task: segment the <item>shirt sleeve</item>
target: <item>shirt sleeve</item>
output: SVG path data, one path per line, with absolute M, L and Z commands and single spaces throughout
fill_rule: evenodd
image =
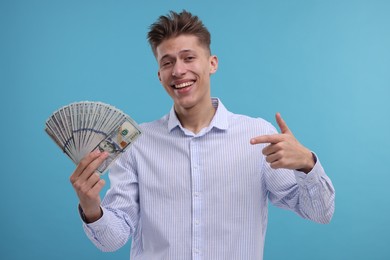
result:
M 129 156 L 125 153 L 111 169 L 109 175 L 111 185 L 104 198 L 101 205 L 103 213 L 102 217 L 97 221 L 88 224 L 83 221 L 83 227 L 87 236 L 93 243 L 97 247 L 101 250 L 107 252 L 117 250 L 126 244 L 129 238 L 134 234 L 139 222 L 139 205 L 138 184 L 138 180 L 137 176 L 131 167 L 129 160 Z
M 266 184 L 268 191 L 268 196 L 271 202 L 278 207 L 285 208 L 292 210 L 304 218 L 309 219 L 316 222 L 325 224 L 331 221 L 334 211 L 335 206 L 334 202 L 335 198 L 335 190 L 331 181 L 325 172 L 317 156 L 317 161 L 311 171 L 307 174 L 294 170 L 281 169 L 275 170 L 270 168 L 268 163 L 264 162 L 265 166 Z

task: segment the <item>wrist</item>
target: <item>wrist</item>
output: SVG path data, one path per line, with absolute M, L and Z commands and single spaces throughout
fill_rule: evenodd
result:
M 79 213 L 83 221 L 88 224 L 91 223 L 92 223 L 98 220 L 103 216 L 103 212 L 100 206 L 99 207 L 98 209 L 91 211 L 84 211 L 80 204 L 78 206 Z
M 313 169 L 317 161 L 317 159 L 314 153 L 310 151 L 308 151 L 308 155 L 306 161 L 305 166 L 299 169 L 296 170 L 299 171 L 303 172 L 307 174 Z

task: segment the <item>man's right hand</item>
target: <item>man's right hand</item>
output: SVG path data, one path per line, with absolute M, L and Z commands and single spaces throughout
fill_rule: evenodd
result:
M 101 201 L 100 196 L 100 192 L 105 184 L 105 180 L 100 178 L 100 176 L 96 173 L 96 169 L 100 166 L 107 157 L 109 153 L 105 152 L 101 152 L 97 149 L 87 155 L 82 159 L 73 173 L 70 177 L 70 181 L 72 184 L 76 192 L 80 202 L 80 206 L 84 213 L 87 222 L 91 223 L 101 218 L 102 212 L 100 205 Z

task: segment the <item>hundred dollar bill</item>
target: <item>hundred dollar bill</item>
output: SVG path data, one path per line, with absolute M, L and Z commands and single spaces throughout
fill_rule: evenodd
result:
M 111 166 L 113 162 L 117 159 L 119 155 L 125 151 L 125 149 L 137 139 L 141 133 L 139 129 L 135 127 L 134 122 L 128 117 L 125 122 L 123 122 L 120 126 L 113 130 L 111 134 L 106 138 L 98 144 L 98 145 L 94 150 L 98 149 L 102 152 L 106 151 L 109 155 L 99 168 L 96 170 L 102 175 L 110 165 Z

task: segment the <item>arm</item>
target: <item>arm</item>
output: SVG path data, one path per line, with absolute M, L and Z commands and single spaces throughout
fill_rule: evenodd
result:
M 80 202 L 80 206 L 83 211 L 83 215 L 86 222 L 90 223 L 100 219 L 102 215 L 102 211 L 100 205 L 101 200 L 99 194 L 106 182 L 102 178 L 101 180 L 99 175 L 95 173 L 96 169 L 104 162 L 108 155 L 106 152 L 102 154 L 98 149 L 83 158 L 80 162 L 71 176 L 70 181 L 78 197 Z
M 266 184 L 269 191 L 269 197 L 272 203 L 280 207 L 292 209 L 303 217 L 321 223 L 329 223 L 333 215 L 335 192 L 332 184 L 330 180 L 326 175 L 320 163 L 311 151 L 299 143 L 290 130 L 278 112 L 276 116 L 276 120 L 281 130 L 281 134 L 274 134 L 255 137 L 251 139 L 251 144 L 260 144 L 265 143 L 270 144 L 263 149 L 263 155 L 265 156 L 264 169 Z
M 316 222 L 325 224 L 331 221 L 334 211 L 334 207 L 335 191 L 331 182 L 331 181 L 326 174 L 319 159 L 317 161 L 313 168 L 308 174 L 299 171 L 286 169 L 272 169 L 268 163 L 264 162 L 263 167 L 265 178 L 266 187 L 269 192 L 268 197 L 273 204 L 279 207 L 292 210 L 302 217 Z
M 89 239 L 102 251 L 114 251 L 125 245 L 129 238 L 133 234 L 138 221 L 138 186 L 136 181 L 132 180 L 129 181 L 129 176 L 134 176 L 118 162 L 110 171 L 115 172 L 115 176 L 110 176 L 111 187 L 101 203 L 99 194 L 105 182 L 94 172 L 104 160 L 107 155 L 95 151 L 85 157 L 80 163 L 71 177 L 71 181 L 76 192 L 80 200 L 79 208 L 81 216 L 84 222 L 83 225 L 84 230 Z M 120 161 L 124 154 L 117 160 Z

